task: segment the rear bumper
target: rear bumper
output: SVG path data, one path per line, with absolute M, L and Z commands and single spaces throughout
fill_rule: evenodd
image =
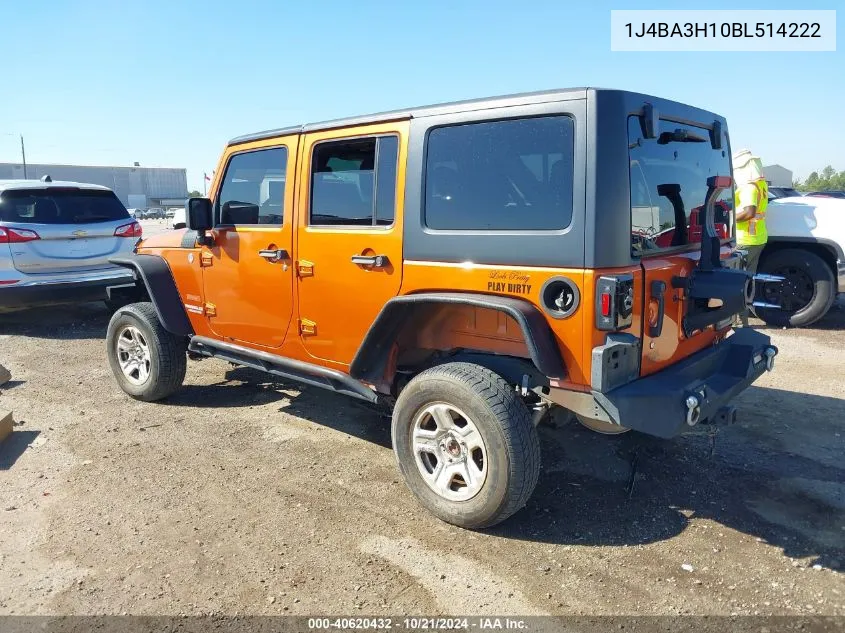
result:
M 13 285 L 0 285 L 0 308 L 4 309 L 33 307 L 33 306 L 75 302 L 103 300 L 107 298 L 107 288 L 111 286 L 134 283 L 134 274 L 126 269 L 116 267 L 112 269 L 82 273 L 74 275 L 52 276 L 48 278 L 35 278 L 31 275 Z
M 582 394 L 591 400 L 592 413 L 582 406 L 581 412 L 589 417 L 602 418 L 619 425 L 662 438 L 670 438 L 700 423 L 713 423 L 734 418 L 728 406 L 734 398 L 774 365 L 777 349 L 772 345 L 768 336 L 748 328 L 742 328 L 716 346 L 701 351 L 658 373 L 632 381 L 603 393 L 593 390 L 591 394 Z M 566 406 L 565 398 L 553 398 Z

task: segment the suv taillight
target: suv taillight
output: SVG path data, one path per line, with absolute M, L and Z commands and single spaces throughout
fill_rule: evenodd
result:
M 33 241 L 41 239 L 39 235 L 34 231 L 26 229 L 6 227 L 0 228 L 0 243 L 21 243 Z
M 142 237 L 142 226 L 137 222 L 133 222 L 128 224 L 122 225 L 116 228 L 113 235 L 117 237 L 134 238 Z
M 627 274 L 602 276 L 598 278 L 596 292 L 596 329 L 607 331 L 613 331 L 625 329 L 631 326 L 633 313 L 633 275 Z

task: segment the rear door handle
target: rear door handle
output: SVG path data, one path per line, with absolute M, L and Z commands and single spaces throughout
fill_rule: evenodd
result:
M 389 258 L 385 255 L 363 256 L 365 255 L 353 255 L 351 258 L 352 263 L 363 266 L 370 266 L 376 268 L 381 268 L 386 267 L 389 263 Z
M 278 262 L 289 258 L 287 251 L 283 249 L 265 249 L 258 252 L 259 256 L 267 260 L 272 263 Z
M 649 336 L 653 338 L 659 337 L 662 333 L 665 311 L 665 297 L 666 283 L 659 280 L 655 280 L 651 282 L 651 298 L 657 301 L 657 315 L 655 325 L 649 325 Z

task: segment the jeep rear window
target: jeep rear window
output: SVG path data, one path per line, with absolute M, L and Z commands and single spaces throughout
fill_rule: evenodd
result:
M 50 188 L 41 190 L 8 190 L 3 193 L 0 202 L 0 220 L 17 224 L 84 224 L 122 220 L 129 217 L 127 210 L 113 192 L 100 190 L 66 189 Z
M 435 128 L 429 133 L 426 152 L 425 225 L 436 230 L 462 230 L 543 231 L 564 229 L 571 223 L 573 204 L 574 120 L 566 116 L 543 117 L 482 122 Z
M 639 256 L 700 243 L 702 234 L 701 213 L 707 190 L 707 179 L 712 176 L 731 176 L 729 150 L 712 148 L 709 129 L 662 120 L 655 139 L 646 139 L 642 129 L 641 117 L 633 116 L 628 119 L 632 240 L 632 255 Z M 731 235 L 732 190 L 724 190 L 716 202 L 715 226 L 723 238 Z M 726 139 L 722 145 L 727 148 Z

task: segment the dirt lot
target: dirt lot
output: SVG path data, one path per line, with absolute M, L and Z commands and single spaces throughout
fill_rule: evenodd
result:
M 255 613 L 478 614 L 845 614 L 845 303 L 840 303 L 817 329 L 770 332 L 781 349 L 777 370 L 740 397 L 740 423 L 719 432 L 712 455 L 706 431 L 663 442 L 634 434 L 608 439 L 570 424 L 542 428 L 543 472 L 531 504 L 509 521 L 486 534 L 463 531 L 438 522 L 415 503 L 394 468 L 387 421 L 351 400 L 312 388 L 303 389 L 214 360 L 190 363 L 185 389 L 166 403 L 144 404 L 128 399 L 115 385 L 105 358 L 103 336 L 109 315 L 97 304 L 0 316 L 0 360 L 12 370 L 13 382 L 1 388 L 0 408 L 14 410 L 19 426 L 0 450 L 0 614 L 120 613 L 145 614 Z

